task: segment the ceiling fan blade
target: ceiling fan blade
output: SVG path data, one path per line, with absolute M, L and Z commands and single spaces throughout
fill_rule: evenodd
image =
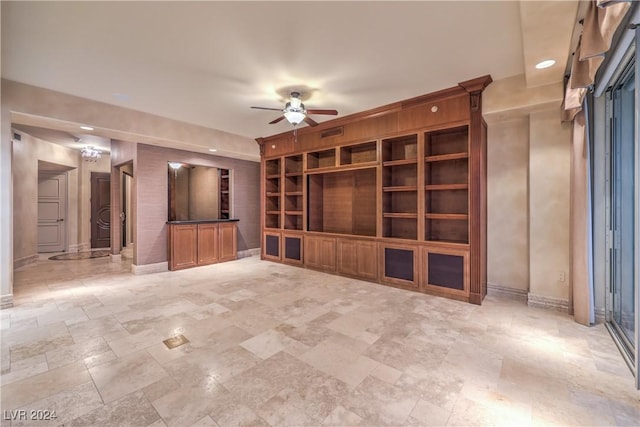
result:
M 318 125 L 318 123 L 314 121 L 314 120 L 307 116 L 304 119 L 304 120 L 309 126 L 314 127 Z
M 323 109 L 307 109 L 307 113 L 309 114 L 313 114 L 332 115 L 337 115 L 339 111 L 335 110 Z
M 274 108 L 260 107 L 252 106 L 249 108 L 256 109 L 267 110 L 278 111 L 282 111 L 282 109 Z
M 284 114 L 283 116 L 281 116 L 268 123 L 269 124 L 273 124 L 277 123 L 281 121 L 285 118 Z

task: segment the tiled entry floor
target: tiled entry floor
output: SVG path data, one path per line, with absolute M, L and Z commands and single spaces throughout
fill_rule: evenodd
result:
M 26 414 L 27 420 L 2 421 L 3 425 L 119 426 L 260 425 L 286 426 L 415 425 L 640 425 L 640 392 L 634 390 L 631 375 L 603 326 L 581 327 L 567 315 L 526 306 L 518 302 L 489 297 L 481 307 L 258 260 L 254 257 L 227 263 L 176 272 L 137 276 L 127 273 L 128 265 L 113 264 L 107 259 L 82 260 L 75 264 L 44 260 L 15 272 L 17 307 L 2 311 L 2 375 L 1 400 L 4 418 Z M 28 421 L 32 410 L 56 411 L 56 420 Z M 189 342 L 170 350 L 162 341 L 182 333 Z

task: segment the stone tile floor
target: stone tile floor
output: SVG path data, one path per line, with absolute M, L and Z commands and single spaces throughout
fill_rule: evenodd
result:
M 486 425 L 640 425 L 640 393 L 634 389 L 632 376 L 603 325 L 587 328 L 577 324 L 566 314 L 528 307 L 520 302 L 489 296 L 481 307 L 251 258 L 178 272 L 136 276 L 129 273 L 130 263 L 111 263 L 108 258 L 73 261 L 42 261 L 15 271 L 15 308 L 0 311 L 2 331 L 1 403 L 4 426 L 123 426 L 229 426 L 246 425 L 271 426 Z M 182 333 L 190 342 L 170 350 L 162 340 Z M 57 419 L 36 421 L 28 418 L 45 415 L 54 410 Z M 24 414 L 27 419 L 6 420 Z

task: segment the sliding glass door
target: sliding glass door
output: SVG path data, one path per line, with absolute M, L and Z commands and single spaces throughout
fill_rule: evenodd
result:
M 610 213 L 609 217 L 610 245 L 610 294 L 609 321 L 630 361 L 635 360 L 636 344 L 635 282 L 638 255 L 636 251 L 637 232 L 636 227 L 636 177 L 638 165 L 636 161 L 636 70 L 635 61 L 631 61 L 611 89 L 609 101 L 611 110 L 611 128 L 609 182 L 609 201 Z

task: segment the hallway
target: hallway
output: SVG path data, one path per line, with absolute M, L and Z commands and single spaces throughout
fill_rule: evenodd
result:
M 521 302 L 488 296 L 482 307 L 269 262 L 254 257 L 194 269 L 138 276 L 130 274 L 130 263 L 111 263 L 108 257 L 78 261 L 50 261 L 45 259 L 15 272 L 16 307 L 2 311 L 2 409 L 19 410 L 55 410 L 55 421 L 2 420 L 2 426 L 38 425 L 101 426 L 129 424 L 137 426 L 240 425 L 300 426 L 393 425 L 640 425 L 639 393 L 633 389 L 633 378 L 603 325 L 585 329 L 566 314 L 524 306 Z M 170 350 L 162 341 L 181 334 L 190 342 Z

